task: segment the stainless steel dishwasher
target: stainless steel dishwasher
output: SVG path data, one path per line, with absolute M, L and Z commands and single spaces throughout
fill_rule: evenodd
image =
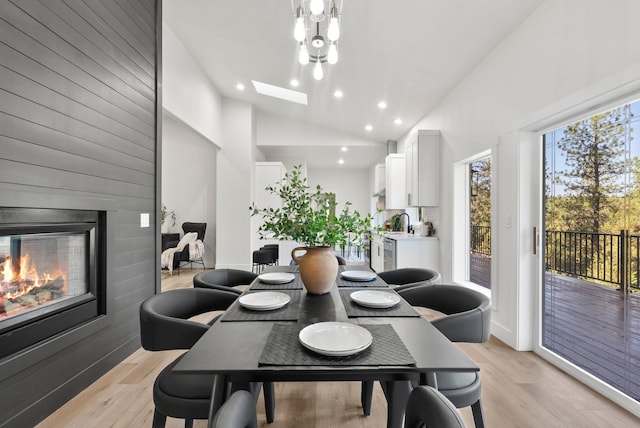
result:
M 384 271 L 395 270 L 396 268 L 396 240 L 385 237 L 383 242 L 384 248 Z

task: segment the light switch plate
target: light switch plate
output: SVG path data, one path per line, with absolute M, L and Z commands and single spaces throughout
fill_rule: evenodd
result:
M 151 227 L 150 226 L 150 218 L 149 213 L 141 213 L 140 216 L 140 227 L 145 228 Z

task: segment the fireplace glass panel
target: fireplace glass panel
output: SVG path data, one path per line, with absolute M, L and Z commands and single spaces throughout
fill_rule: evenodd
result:
M 88 239 L 86 230 L 55 233 L 40 233 L 5 236 L 0 236 L 0 320 L 5 320 L 50 306 L 89 292 L 88 271 L 87 267 L 88 251 L 87 245 Z

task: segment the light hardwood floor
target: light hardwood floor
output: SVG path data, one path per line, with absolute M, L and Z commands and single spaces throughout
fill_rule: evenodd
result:
M 619 428 L 640 426 L 640 420 L 530 352 L 516 352 L 494 337 L 486 344 L 462 344 L 458 345 L 481 367 L 483 386 L 483 404 L 487 428 L 517 427 L 544 427 Z M 148 352 L 140 349 L 38 425 L 39 428 L 84 427 L 151 427 L 153 410 L 152 395 L 153 381 L 160 370 L 183 351 Z M 376 385 L 371 417 L 363 417 L 360 405 L 360 384 L 352 382 L 304 383 L 276 383 L 276 421 L 270 425 L 266 423 L 262 398 L 258 399 L 258 419 L 261 427 L 284 428 L 323 428 L 327 427 L 354 428 L 358 427 L 383 428 L 386 424 L 386 404 L 381 389 Z M 183 269 L 180 275 L 164 275 L 162 285 L 164 290 L 191 286 L 192 275 L 189 269 Z M 183 421 L 169 418 L 166 428 L 183 427 Z M 469 408 L 461 410 L 469 426 L 474 427 Z M 206 421 L 196 421 L 194 427 L 206 428 Z

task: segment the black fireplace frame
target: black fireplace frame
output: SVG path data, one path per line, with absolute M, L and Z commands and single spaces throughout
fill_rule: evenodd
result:
M 0 359 L 27 349 L 73 328 L 82 325 L 106 314 L 106 289 L 105 272 L 106 250 L 106 213 L 102 211 L 0 207 L 0 236 L 42 233 L 51 233 L 80 232 L 84 233 L 88 249 L 85 264 L 87 268 L 88 293 L 66 299 L 16 316 L 0 322 Z

